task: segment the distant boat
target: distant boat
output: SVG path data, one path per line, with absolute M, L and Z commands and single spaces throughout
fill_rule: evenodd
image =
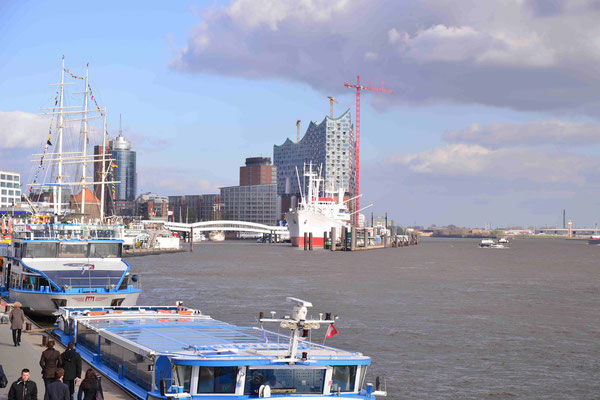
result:
M 498 243 L 503 244 L 508 244 L 509 242 L 510 241 L 506 238 L 500 238 L 498 241 Z
M 509 242 L 505 239 L 504 238 L 505 242 L 497 241 L 499 242 L 497 242 L 492 239 L 482 239 L 479 245 L 480 248 L 509 248 L 503 243 L 507 243 Z
M 600 245 L 600 235 L 592 235 L 588 240 L 588 244 L 593 245 Z
M 223 231 L 211 231 L 209 234 L 209 240 L 214 241 L 224 241 L 225 239 L 225 235 Z

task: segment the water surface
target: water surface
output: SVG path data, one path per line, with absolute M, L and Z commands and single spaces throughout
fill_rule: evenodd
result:
M 195 252 L 133 258 L 127 260 L 142 275 L 143 289 L 139 304 L 173 304 L 177 299 L 218 319 L 237 324 L 255 324 L 259 311 L 290 311 L 285 296 L 297 297 L 313 302 L 315 316 L 319 311 L 337 313 L 340 317 L 336 326 L 340 334 L 327 342 L 332 345 L 362 352 L 372 357 L 373 363 L 368 372 L 369 382 L 379 375 L 386 376 L 389 399 L 600 399 L 600 246 L 590 246 L 582 241 L 526 239 L 513 241 L 508 249 L 479 249 L 475 239 L 426 239 L 417 246 L 352 253 L 318 250 L 307 252 L 289 246 L 232 241 L 195 245 Z M 312 337 L 321 340 L 326 331 L 322 329 Z

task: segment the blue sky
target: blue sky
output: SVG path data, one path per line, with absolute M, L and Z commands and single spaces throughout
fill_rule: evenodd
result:
M 535 1 L 483 2 L 456 0 L 391 2 L 387 1 L 263 0 L 233 0 L 229 2 L 63 2 L 0 2 L 0 131 L 0 168 L 21 170 L 24 183 L 30 178 L 30 154 L 41 150 L 46 131 L 25 118 L 52 104 L 55 88 L 47 86 L 59 80 L 61 56 L 65 55 L 67 68 L 80 75 L 90 62 L 90 82 L 101 105 L 108 107 L 109 130 L 116 133 L 122 113 L 124 135 L 130 139 L 138 153 L 139 191 L 152 191 L 163 195 L 217 192 L 218 187 L 237 184 L 239 167 L 249 156 L 272 156 L 272 147 L 295 135 L 295 121 L 300 118 L 304 130 L 310 120 L 321 120 L 329 111 L 328 94 L 337 97 L 336 115 L 350 108 L 354 118 L 354 92 L 342 85 L 360 74 L 363 82 L 384 80 L 394 95 L 363 92 L 361 118 L 361 189 L 376 215 L 386 212 L 400 224 L 515 225 L 560 225 L 563 207 L 576 226 L 591 226 L 600 220 L 598 209 L 600 77 L 595 66 L 600 59 L 599 7 L 592 1 L 579 0 L 568 3 Z M 68 101 L 78 104 L 73 94 Z

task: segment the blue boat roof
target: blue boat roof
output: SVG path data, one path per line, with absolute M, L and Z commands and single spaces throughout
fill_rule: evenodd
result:
M 63 315 L 69 316 L 84 326 L 100 333 L 102 337 L 112 340 L 142 355 L 152 354 L 174 356 L 179 359 L 198 360 L 221 360 L 262 359 L 265 364 L 276 362 L 277 357 L 282 357 L 288 352 L 289 336 L 255 327 L 234 326 L 202 314 L 197 310 L 191 311 L 187 308 L 180 315 L 175 307 L 154 307 L 150 308 L 138 307 L 90 309 L 72 308 L 67 307 L 60 310 Z M 298 348 L 299 352 L 307 352 L 314 361 L 321 360 L 330 365 L 336 360 L 344 360 L 353 364 L 370 364 L 370 359 L 360 353 L 342 350 L 301 339 Z M 325 336 L 325 329 L 313 332 L 320 338 Z

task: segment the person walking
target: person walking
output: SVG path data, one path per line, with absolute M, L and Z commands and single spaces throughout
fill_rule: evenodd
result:
M 30 373 L 29 369 L 23 369 L 21 373 L 21 377 L 11 385 L 8 395 L 8 400 L 37 400 L 37 387 L 35 383 L 30 379 Z
M 0 388 L 5 388 L 8 384 L 8 380 L 4 372 L 2 365 L 0 363 Z
M 9 318 L 11 323 L 11 327 L 14 346 L 20 346 L 21 338 L 21 334 L 25 318 L 24 312 L 23 312 L 21 303 L 17 301 L 13 305 L 13 309 L 10 313 Z
M 56 370 L 62 366 L 61 353 L 55 349 L 54 350 L 55 342 L 52 340 L 48 340 L 47 345 L 47 349 L 42 353 L 39 364 L 42 368 L 42 375 L 44 382 L 46 390 L 47 390 L 48 384 L 52 382 L 55 378 Z
M 56 368 L 54 379 L 56 379 L 47 385 L 45 393 L 44 400 L 69 400 L 69 387 L 63 382 L 64 370 L 63 368 Z
M 75 349 L 75 342 L 69 342 L 66 350 L 61 354 L 62 368 L 64 369 L 64 373 L 63 382 L 69 387 L 70 397 L 68 398 L 72 399 L 75 392 L 75 382 L 81 380 L 82 364 L 81 356 Z
M 77 400 L 103 400 L 103 392 L 101 383 L 100 379 L 92 368 L 88 368 L 86 372 L 84 380 L 81 382 L 78 393 Z M 100 399 L 98 398 L 97 393 L 100 395 Z

